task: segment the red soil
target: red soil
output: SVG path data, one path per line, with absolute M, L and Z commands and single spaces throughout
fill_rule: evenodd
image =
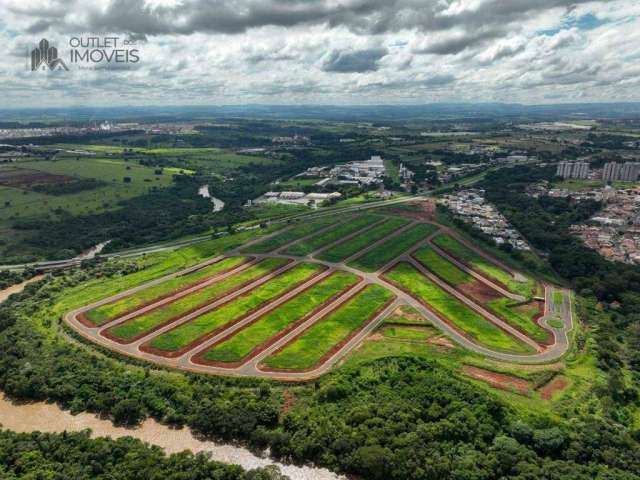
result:
M 486 304 L 488 302 L 502 297 L 501 294 L 480 281 L 476 280 L 471 281 L 457 286 L 456 289 L 465 295 L 482 304 Z
M 20 168 L 13 168 L 0 172 L 0 185 L 22 189 L 29 189 L 36 185 L 69 183 L 76 180 L 74 177 L 43 172 L 35 170 Z
M 232 271 L 246 266 L 256 258 L 248 256 L 245 261 L 239 264 L 221 271 L 213 275 L 182 287 L 174 291 L 161 296 L 128 310 L 117 316 L 99 325 L 90 322 L 86 316 L 86 312 L 83 312 L 75 318 L 89 328 L 103 327 L 137 311 L 147 307 L 153 304 L 178 295 L 186 290 L 196 287 L 216 277 L 224 275 Z M 190 271 L 191 273 L 224 260 L 222 259 L 210 264 L 205 264 L 200 267 Z M 134 293 L 121 298 L 118 301 L 136 294 Z M 150 309 L 147 313 L 156 309 Z M 165 306 L 161 304 L 158 308 Z
M 434 337 L 427 340 L 427 343 L 444 347 L 451 349 L 455 349 L 455 345 L 451 342 L 451 340 L 446 337 L 442 336 L 437 336 L 439 337 Z
M 180 356 L 189 351 L 194 349 L 203 343 L 227 329 L 240 322 L 258 310 L 271 305 L 279 299 L 288 294 L 292 290 L 304 283 L 308 282 L 317 277 L 326 271 L 328 267 L 324 267 L 316 273 L 309 277 L 294 285 L 287 291 L 239 317 L 231 322 L 225 324 L 201 337 L 189 344 L 175 351 L 165 351 L 155 348 L 151 345 L 152 339 L 148 341 L 139 347 L 141 351 L 169 358 L 175 358 Z M 227 304 L 252 293 L 250 291 L 231 299 L 217 306 L 215 309 L 219 309 Z M 180 318 L 184 317 L 186 315 L 181 315 Z M 143 335 L 148 335 L 149 331 Z M 174 327 L 179 329 L 179 326 Z
M 309 368 L 299 370 L 275 368 L 260 364 L 259 368 L 261 371 L 278 373 L 276 372 L 310 372 L 315 370 L 320 367 L 325 363 L 344 347 L 347 343 L 361 331 L 382 312 L 391 304 L 396 300 L 395 294 L 383 305 L 378 309 L 359 327 L 338 343 L 333 345 L 331 349 L 324 355 L 320 359 L 317 364 Z M 277 354 L 285 348 L 289 344 L 293 342 L 299 337 L 304 334 L 305 330 L 285 344 L 271 354 L 272 356 Z M 327 313 L 324 317 L 331 315 L 339 306 L 338 304 L 332 311 Z
M 540 396 L 545 400 L 551 400 L 555 392 L 558 392 L 563 390 L 568 386 L 568 382 L 566 378 L 559 376 L 555 376 L 551 381 L 539 388 Z
M 398 264 L 396 263 L 386 270 L 382 275 L 383 279 L 412 297 L 433 314 L 460 334 L 472 342 L 477 343 L 477 340 L 461 329 L 458 326 L 432 307 L 422 299 L 418 297 L 398 283 L 395 282 L 386 276 L 386 273 L 393 269 Z M 516 338 L 513 334 L 499 325 L 492 322 L 489 319 L 485 319 L 495 325 L 506 333 L 506 334 Z M 478 312 L 476 312 L 484 318 L 486 318 Z
M 525 395 L 530 391 L 532 386 L 529 381 L 513 376 L 499 373 L 472 366 L 466 365 L 463 368 L 463 373 L 468 376 L 475 379 L 480 380 L 492 386 L 492 387 Z
M 208 360 L 204 357 L 209 350 L 222 343 L 228 340 L 246 328 L 255 323 L 272 311 L 270 310 L 246 325 L 242 328 L 219 340 L 206 349 L 194 356 L 191 360 L 193 363 L 223 368 L 236 368 L 246 363 L 265 350 L 269 348 L 275 343 L 319 312 L 334 301 L 339 297 L 355 289 L 363 279 L 359 277 L 357 282 L 353 285 L 339 292 L 321 304 L 301 319 L 289 325 L 262 344 L 258 346 L 247 355 L 240 360 L 235 362 L 225 362 Z M 316 285 L 314 282 L 296 295 L 297 297 Z M 350 299 L 352 295 L 340 303 L 341 304 Z M 324 280 L 335 274 L 334 273 L 323 279 Z
M 425 201 L 413 202 L 408 202 L 406 205 L 417 206 L 419 210 L 412 211 L 391 207 L 387 209 L 388 212 L 399 216 L 415 219 L 421 221 L 431 221 L 434 219 L 435 209 L 435 202 L 432 200 L 423 200 Z
M 296 403 L 297 399 L 294 394 L 290 393 L 289 389 L 284 389 L 283 394 L 283 403 L 281 407 L 281 414 L 286 415 Z
M 147 331 L 128 339 L 123 339 L 116 336 L 111 333 L 110 330 L 118 326 L 114 326 L 101 332 L 101 335 L 111 340 L 121 344 L 128 344 L 133 342 L 162 328 L 167 325 L 172 323 L 198 310 L 214 303 L 222 298 L 230 296 L 239 290 L 254 282 L 259 281 L 273 274 L 273 271 L 269 271 L 259 277 L 248 281 L 235 287 L 232 289 L 209 299 L 205 302 L 192 308 L 186 312 L 171 318 Z M 219 305 L 215 308 L 219 308 L 236 299 L 238 297 L 234 297 Z M 163 305 L 160 308 L 175 302 L 170 302 Z M 290 264 L 292 260 L 283 265 L 284 266 Z M 130 320 L 137 318 L 133 317 Z

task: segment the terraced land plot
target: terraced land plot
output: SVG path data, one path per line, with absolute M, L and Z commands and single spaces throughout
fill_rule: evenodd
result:
M 295 243 L 286 249 L 285 253 L 290 255 L 303 256 L 307 255 L 321 248 L 337 241 L 347 236 L 374 224 L 382 219 L 382 217 L 373 215 L 361 215 L 340 224 L 329 230 L 309 238 Z
M 262 345 L 276 335 L 280 338 L 289 331 L 291 327 L 305 320 L 343 292 L 357 284 L 359 280 L 355 275 L 345 272 L 336 272 L 299 295 L 279 306 L 233 336 L 209 349 L 201 356 L 205 361 L 214 362 L 239 362 L 250 356 Z
M 535 284 L 533 280 L 528 278 L 526 282 L 520 282 L 515 279 L 512 274 L 486 259 L 482 256 L 454 238 L 446 234 L 442 234 L 437 236 L 433 239 L 433 243 L 461 262 L 464 263 L 478 272 L 499 283 L 513 293 L 519 294 L 527 298 L 531 297 Z
M 469 308 L 455 297 L 442 289 L 422 274 L 409 263 L 401 262 L 384 274 L 385 278 L 409 293 L 454 326 L 460 331 L 478 343 L 494 350 L 508 353 L 521 354 L 533 353 L 533 349 L 520 341 Z
M 266 358 L 264 362 L 265 366 L 272 369 L 297 370 L 304 370 L 313 368 L 334 352 L 356 332 L 379 313 L 395 296 L 385 288 L 373 284 L 367 286 L 331 313 L 311 326 L 282 349 L 271 356 Z
M 336 262 L 342 261 L 354 255 L 358 252 L 379 241 L 411 222 L 409 220 L 400 218 L 390 218 L 368 230 L 366 234 L 360 235 L 340 243 L 329 248 L 320 253 L 317 257 L 323 261 Z
M 418 224 L 399 235 L 391 238 L 359 257 L 349 263 L 351 267 L 370 272 L 377 271 L 399 256 L 419 242 L 426 238 L 437 230 L 436 226 L 429 224 Z
M 473 299 L 500 317 L 512 326 L 518 329 L 533 339 L 541 343 L 549 341 L 549 332 L 536 323 L 535 317 L 541 313 L 537 302 L 519 304 L 487 286 L 469 274 L 439 255 L 434 249 L 426 245 L 415 252 L 414 257 L 429 270 L 437 276 L 457 289 L 463 294 Z
M 209 278 L 237 267 L 248 261 L 246 257 L 239 257 L 226 258 L 205 267 L 183 275 L 175 277 L 166 281 L 137 292 L 119 300 L 102 305 L 86 313 L 86 320 L 97 326 L 103 325 L 141 307 L 196 285 L 205 281 Z
M 264 306 L 323 271 L 324 267 L 320 265 L 303 263 L 295 266 L 247 293 L 212 311 L 205 313 L 154 338 L 144 348 L 163 354 L 185 350 L 198 341 L 202 341 L 222 327 L 233 324 L 259 308 Z
M 298 224 L 282 232 L 255 244 L 240 250 L 244 253 L 248 252 L 259 253 L 267 253 L 275 250 L 324 228 L 336 223 L 335 218 L 330 216 Z
M 172 303 L 167 304 L 126 321 L 107 330 L 107 335 L 116 339 L 126 341 L 132 341 L 167 323 L 177 319 L 249 283 L 257 280 L 286 265 L 288 260 L 271 258 L 262 261 L 238 273 L 181 298 Z

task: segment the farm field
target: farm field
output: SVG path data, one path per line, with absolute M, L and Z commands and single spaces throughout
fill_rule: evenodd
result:
M 228 257 L 210 265 L 187 274 L 182 275 L 135 293 L 120 300 L 103 305 L 91 310 L 87 313 L 85 318 L 94 325 L 99 326 L 109 322 L 126 313 L 153 301 L 174 293 L 205 280 L 210 277 L 238 266 L 249 260 L 245 257 Z
M 315 232 L 329 226 L 336 221 L 331 217 L 321 217 L 321 218 L 307 222 L 300 223 L 293 226 L 272 237 L 266 239 L 241 250 L 244 253 L 267 253 L 278 249 L 292 242 Z
M 304 319 L 340 293 L 357 284 L 358 279 L 355 275 L 345 272 L 337 272 L 319 282 L 298 296 L 290 300 L 268 313 L 252 324 L 229 338 L 209 349 L 202 357 L 205 361 L 224 362 L 237 362 L 248 356 L 257 348 L 275 335 L 296 323 Z
M 541 311 L 535 302 L 531 303 L 520 304 L 501 295 L 442 257 L 429 246 L 425 246 L 416 251 L 413 256 L 423 265 L 438 277 L 456 288 L 463 294 L 475 300 L 495 313 L 509 324 L 522 331 L 537 342 L 543 343 L 549 339 L 549 332 L 536 323 L 535 318 Z
M 324 268 L 316 264 L 301 263 L 295 266 L 251 291 L 214 310 L 203 314 L 171 330 L 152 339 L 148 344 L 152 349 L 163 352 L 175 352 L 187 347 L 201 338 L 225 325 L 240 319 L 260 307 L 265 305 L 300 284 L 321 272 Z
M 384 274 L 386 278 L 418 299 L 450 322 L 466 335 L 477 341 L 478 343 L 495 350 L 509 353 L 522 354 L 531 353 L 532 348 L 523 343 L 469 308 L 452 295 L 442 289 L 418 271 L 409 263 L 401 262 Z
M 350 262 L 350 266 L 369 272 L 375 271 L 380 269 L 412 247 L 417 243 L 423 240 L 438 229 L 436 226 L 429 224 L 419 224 L 412 227 L 398 236 L 389 239 L 363 255 Z
M 373 215 L 365 214 L 346 221 L 329 230 L 310 238 L 297 242 L 293 244 L 285 250 L 285 254 L 301 256 L 307 255 L 321 248 L 337 241 L 346 236 L 370 226 L 383 219 L 382 217 Z
M 264 364 L 267 368 L 293 370 L 302 370 L 311 368 L 317 364 L 339 344 L 346 339 L 356 330 L 361 327 L 393 299 L 393 294 L 386 289 L 377 285 L 368 285 L 348 301 L 324 318 L 320 320 L 287 345 L 280 351 L 265 359 Z
M 61 160 L 20 162 L 20 169 L 32 173 L 34 185 L 39 183 L 43 175 L 51 175 L 59 178 L 58 182 L 81 179 L 94 179 L 100 183 L 94 188 L 71 193 L 53 195 L 32 190 L 27 179 L 19 188 L 0 185 L 0 192 L 9 204 L 0 208 L 0 221 L 18 218 L 26 218 L 40 216 L 61 208 L 73 214 L 82 214 L 100 212 L 117 207 L 117 202 L 144 194 L 153 187 L 160 188 L 169 186 L 172 182 L 171 173 L 156 174 L 154 168 L 139 165 L 133 162 L 129 164 L 123 160 L 81 157 L 80 159 L 67 159 Z M 0 178 L 4 172 L 16 167 L 0 166 Z M 124 183 L 124 177 L 129 177 L 132 181 Z
M 213 301 L 223 295 L 250 282 L 257 280 L 285 265 L 288 261 L 281 259 L 265 259 L 235 275 L 225 279 L 192 293 L 173 302 L 135 317 L 109 329 L 107 334 L 122 340 L 131 340 L 167 322 L 180 317 L 195 309 Z
M 382 239 L 396 231 L 398 229 L 408 224 L 409 220 L 401 218 L 388 218 L 382 223 L 368 230 L 366 235 L 358 236 L 330 247 L 319 254 L 318 258 L 325 261 L 334 262 L 339 262 L 349 257 L 366 248 L 370 245 Z
M 512 275 L 495 264 L 489 261 L 457 240 L 450 236 L 445 234 L 440 234 L 433 239 L 433 243 L 448 253 L 477 271 L 498 282 L 512 292 L 522 295 L 527 298 L 531 296 L 535 287 L 535 283 L 531 278 L 524 282 L 516 281 Z

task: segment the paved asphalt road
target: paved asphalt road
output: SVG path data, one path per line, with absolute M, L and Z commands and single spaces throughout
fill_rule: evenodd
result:
M 277 257 L 291 259 L 292 263 L 278 270 L 283 271 L 302 261 L 322 264 L 329 268 L 326 272 L 298 287 L 272 303 L 263 307 L 190 351 L 175 358 L 168 358 L 142 351 L 139 347 L 156 336 L 228 300 L 251 290 L 274 275 L 264 277 L 180 320 L 176 323 L 166 326 L 130 344 L 124 345 L 112 341 L 99 334 L 104 330 L 124 320 L 117 320 L 105 326 L 95 328 L 87 327 L 76 319 L 79 314 L 97 306 L 129 295 L 145 288 L 181 274 L 182 272 L 175 273 L 149 283 L 70 312 L 65 315 L 65 321 L 85 337 L 94 342 L 127 355 L 165 365 L 203 373 L 277 378 L 291 380 L 301 380 L 318 377 L 326 372 L 373 331 L 396 306 L 404 304 L 412 306 L 457 343 L 469 350 L 494 359 L 519 363 L 543 363 L 559 359 L 569 347 L 568 333 L 573 327 L 573 314 L 571 306 L 571 291 L 563 290 L 563 304 L 558 306 L 553 304 L 553 286 L 545 284 L 545 314 L 539 322 L 553 332 L 554 342 L 549 347 L 543 348 L 456 290 L 446 284 L 418 264 L 410 255 L 412 251 L 430 242 L 431 237 L 413 247 L 411 251 L 393 260 L 376 272 L 370 273 L 357 270 L 347 265 L 351 258 L 335 263 L 320 260 L 312 256 L 298 257 L 282 253 L 286 246 L 272 253 L 249 255 L 257 259 Z M 290 299 L 298 292 L 336 270 L 348 271 L 361 277 L 363 281 L 359 287 L 344 294 L 253 358 L 236 368 L 215 367 L 194 363 L 193 357 L 211 345 L 250 323 L 266 312 Z M 396 297 L 393 303 L 371 321 L 323 364 L 308 372 L 266 372 L 260 369 L 260 364 L 263 359 L 295 337 L 334 308 L 349 299 L 367 284 L 378 284 L 393 292 Z M 412 262 L 433 280 L 470 307 L 481 313 L 489 320 L 515 335 L 537 350 L 534 355 L 516 355 L 493 351 L 475 343 L 437 316 L 416 299 L 381 278 L 381 273 L 400 259 Z M 403 232 L 418 222 L 414 222 L 367 247 L 366 251 Z M 562 318 L 563 328 L 553 328 L 546 323 L 553 318 Z M 466 243 L 455 231 L 441 226 L 441 230 Z M 497 286 L 481 275 L 475 278 L 493 288 Z M 244 255 L 237 249 L 227 252 L 224 256 Z M 363 255 L 363 250 L 352 257 Z

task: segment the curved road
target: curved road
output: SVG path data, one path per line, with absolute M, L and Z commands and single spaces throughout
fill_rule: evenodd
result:
M 302 261 L 326 265 L 327 271 L 295 288 L 185 353 L 175 358 L 169 358 L 142 351 L 139 347 L 154 337 L 202 312 L 196 312 L 126 345 L 114 342 L 102 336 L 101 332 L 119 322 L 120 320 L 95 328 L 84 325 L 77 319 L 78 315 L 99 305 L 119 299 L 183 273 L 177 272 L 67 313 L 64 320 L 84 337 L 105 347 L 133 357 L 150 361 L 164 365 L 201 373 L 266 377 L 287 380 L 304 380 L 317 377 L 327 372 L 343 357 L 379 326 L 386 316 L 398 306 L 405 304 L 414 308 L 462 347 L 469 350 L 494 359 L 519 363 L 544 363 L 558 359 L 567 351 L 569 344 L 568 333 L 573 327 L 573 315 L 570 290 L 562 290 L 563 305 L 553 305 L 553 286 L 545 284 L 545 313 L 539 322 L 553 333 L 554 343 L 545 349 L 444 282 L 423 267 L 410 256 L 413 251 L 430 242 L 432 235 L 386 265 L 376 272 L 370 273 L 361 271 L 348 266 L 347 262 L 418 223 L 414 221 L 342 262 L 336 263 L 323 261 L 311 256 L 298 257 L 281 253 L 284 247 L 273 253 L 255 254 L 240 253 L 240 249 L 245 250 L 248 244 L 227 252 L 224 256 L 245 255 L 258 260 L 264 258 L 285 258 L 294 261 L 276 272 L 283 271 Z M 303 289 L 337 270 L 348 271 L 364 279 L 358 287 L 338 297 L 286 335 L 237 368 L 216 367 L 194 363 L 193 357 L 221 339 L 242 328 L 292 297 Z M 320 366 L 310 372 L 266 372 L 260 369 L 260 362 L 273 352 L 290 341 L 333 309 L 350 298 L 366 285 L 371 283 L 380 285 L 391 291 L 396 297 L 392 303 L 367 324 L 341 348 Z M 517 355 L 493 351 L 474 342 L 434 314 L 415 298 L 381 278 L 381 273 L 400 260 L 408 261 L 440 286 L 491 321 L 537 350 L 533 355 Z M 209 310 L 222 303 L 252 290 L 255 286 L 266 281 L 264 277 L 202 308 Z M 547 322 L 554 318 L 562 318 L 563 328 L 553 328 Z M 480 275 L 479 280 L 502 293 L 498 286 Z M 461 240 L 455 232 L 438 224 L 441 229 Z M 221 258 L 217 257 L 206 262 L 208 264 Z M 517 278 L 518 273 L 506 268 Z M 491 262 L 503 265 L 490 257 Z M 200 268 L 201 264 L 188 269 Z

